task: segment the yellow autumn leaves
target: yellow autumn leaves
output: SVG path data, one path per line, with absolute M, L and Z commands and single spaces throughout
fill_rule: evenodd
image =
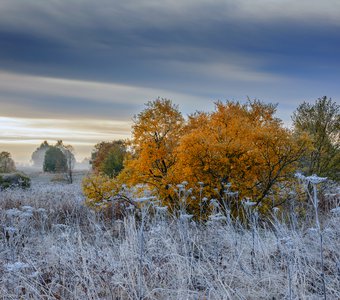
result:
M 191 189 L 191 195 L 188 199 L 187 207 L 190 212 L 197 214 L 199 209 L 199 194 L 203 192 L 198 186 L 198 182 L 204 182 L 204 196 L 222 201 L 225 191 L 225 186 L 231 184 L 231 190 L 237 192 L 240 200 L 246 197 L 265 208 L 270 205 L 269 196 L 279 183 L 288 180 L 295 168 L 296 163 L 299 159 L 308 145 L 308 139 L 304 136 L 296 136 L 282 125 L 281 121 L 274 117 L 276 106 L 256 101 L 248 101 L 247 105 L 237 102 L 217 102 L 213 112 L 197 112 L 184 119 L 177 106 L 167 99 L 158 99 L 146 104 L 146 108 L 135 117 L 132 129 L 132 138 L 128 143 L 129 152 L 125 159 L 123 171 L 115 179 L 111 192 L 118 188 L 123 183 L 132 186 L 143 184 L 149 189 L 166 205 L 171 209 L 177 208 L 179 204 L 176 188 L 177 184 L 186 181 L 186 189 Z M 84 190 L 87 198 L 96 201 L 100 199 L 100 192 L 94 190 L 94 186 L 85 181 Z M 110 184 L 99 183 L 100 186 L 111 188 Z

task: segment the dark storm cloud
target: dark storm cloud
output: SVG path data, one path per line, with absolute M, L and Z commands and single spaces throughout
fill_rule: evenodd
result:
M 273 1 L 244 1 L 167 1 L 80 1 L 12 1 L 3 2 L 1 9 L 0 56 L 1 67 L 12 71 L 52 76 L 71 77 L 156 86 L 166 88 L 170 80 L 172 85 L 186 85 L 185 79 L 190 83 L 191 78 L 182 78 L 180 69 L 169 69 L 168 65 L 172 62 L 187 64 L 228 64 L 232 63 L 251 73 L 265 72 L 269 75 L 309 76 L 310 71 L 321 71 L 327 63 L 329 73 L 337 73 L 338 62 L 336 49 L 340 48 L 339 22 L 336 18 L 340 11 L 339 5 L 332 1 L 301 1 L 297 3 L 285 0 L 286 6 Z M 249 57 L 258 64 L 248 64 Z M 315 64 L 315 68 L 311 70 L 310 64 Z M 235 53 L 239 56 L 235 62 Z M 209 89 L 209 81 L 205 84 Z M 246 81 L 251 78 L 245 76 Z
M 196 102 L 197 105 L 202 105 L 204 99 L 176 92 L 158 89 L 153 89 L 121 84 L 79 80 L 26 75 L 4 72 L 0 72 L 0 98 L 1 116 L 13 117 L 40 118 L 77 119 L 85 119 L 130 120 L 134 114 L 138 113 L 143 107 L 146 102 L 162 96 L 178 100 L 183 102 L 188 101 L 189 103 Z
M 283 1 L 269 0 L 142 0 L 98 0 L 70 0 L 1 0 L 0 5 L 0 128 L 0 139 L 7 147 L 15 141 L 19 143 L 39 143 L 39 138 L 51 140 L 60 138 L 86 145 L 88 153 L 95 142 L 110 139 L 110 133 L 119 138 L 129 136 L 131 117 L 143 109 L 143 104 L 158 97 L 171 98 L 185 114 L 200 110 L 212 110 L 214 100 L 243 100 L 249 97 L 279 104 L 278 115 L 288 124 L 292 112 L 302 100 L 312 101 L 325 94 L 339 100 L 340 56 L 340 0 L 287 0 Z
M 0 97 L 0 102 L 4 111 L 8 111 L 7 116 L 14 117 L 27 117 L 29 112 L 29 117 L 34 118 L 57 118 L 76 119 L 80 117 L 85 118 L 98 119 L 98 117 L 105 119 L 125 120 L 131 118 L 131 112 L 136 108 L 128 103 L 106 103 L 98 102 L 95 104 L 90 100 L 85 100 L 81 98 L 68 98 L 56 96 L 36 96 L 32 97 L 28 96 L 23 97 L 19 97 L 15 95 L 10 96 L 6 94 Z

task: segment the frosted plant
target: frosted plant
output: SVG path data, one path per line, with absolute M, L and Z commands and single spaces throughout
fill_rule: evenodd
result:
M 320 177 L 315 174 L 314 174 L 310 176 L 308 176 L 306 177 L 306 181 L 307 181 L 314 185 L 321 183 L 326 181 L 328 179 L 325 177 Z
M 277 207 L 275 207 L 272 209 L 275 216 L 277 217 L 279 210 L 279 208 Z
M 255 202 L 253 202 L 248 199 L 242 202 L 242 204 L 245 205 L 243 206 L 247 208 L 255 206 L 257 203 Z
M 21 206 L 21 210 L 26 211 L 28 211 L 33 212 L 34 210 L 35 209 L 31 206 L 25 205 L 27 206 L 23 205 L 25 206 Z
M 292 279 L 292 274 L 293 254 L 293 250 L 294 244 L 293 240 L 289 237 L 284 238 L 280 239 L 281 244 L 283 247 L 283 251 L 285 259 L 287 264 L 288 278 L 288 289 L 289 299 L 292 300 L 293 298 Z
M 225 216 L 221 213 L 217 213 L 209 216 L 209 220 L 208 224 L 215 224 L 221 222 L 223 222 L 227 220 L 227 217 Z
M 226 217 L 229 224 L 230 224 L 231 220 L 231 203 L 236 203 L 237 207 L 237 215 L 239 215 L 239 209 L 238 196 L 239 194 L 240 193 L 231 191 L 231 188 L 232 184 L 230 183 L 225 183 L 227 184 L 223 184 L 223 188 L 224 188 L 221 200 L 223 213 L 224 213 Z M 220 196 L 220 192 L 218 189 L 214 192 L 216 192 L 216 194 Z
M 331 211 L 333 214 L 340 215 L 340 207 L 336 207 L 336 208 L 331 209 Z
M 28 268 L 29 268 L 29 265 L 25 263 L 18 261 L 17 262 L 10 264 L 5 264 L 4 266 L 7 272 L 19 272 Z
M 314 174 L 311 176 L 305 176 L 300 173 L 297 173 L 296 176 L 305 186 L 305 190 L 306 190 L 312 202 L 314 209 L 315 213 L 315 217 L 316 227 L 319 235 L 320 243 L 320 249 L 321 271 L 321 276 L 323 288 L 323 295 L 325 300 L 327 299 L 326 286 L 324 270 L 323 239 L 323 231 L 321 227 L 319 219 L 318 206 L 319 203 L 317 195 L 317 185 L 326 181 L 328 179 L 324 177 L 318 177 L 318 176 Z M 309 189 L 309 185 L 311 185 L 313 190 L 313 194 L 310 193 Z
M 187 201 L 188 197 L 192 194 L 192 188 L 186 189 L 186 185 L 189 183 L 187 181 L 183 181 L 181 184 L 177 184 L 177 189 L 174 189 L 175 192 L 177 192 L 177 195 L 179 203 L 180 210 L 180 214 L 186 214 Z
M 6 215 L 12 218 L 14 218 L 20 216 L 22 212 L 19 210 L 15 208 L 11 209 L 9 209 L 6 211 Z
M 150 197 L 145 197 L 137 198 L 133 199 L 133 202 L 138 203 L 147 203 L 145 202 L 151 201 L 157 199 L 155 196 L 148 196 Z
M 179 219 L 186 222 L 192 219 L 193 217 L 193 215 L 191 214 L 180 214 L 179 218 L 181 218 Z

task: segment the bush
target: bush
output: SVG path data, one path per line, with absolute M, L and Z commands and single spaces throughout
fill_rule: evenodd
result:
M 83 179 L 82 185 L 84 194 L 86 198 L 86 203 L 89 207 L 96 208 L 105 208 L 108 204 L 111 198 L 117 195 L 121 188 L 120 184 L 119 184 L 115 178 L 112 179 L 105 175 L 91 174 Z
M 25 188 L 29 188 L 31 184 L 31 181 L 29 177 L 23 173 L 13 173 L 9 174 L 1 174 L 0 177 L 0 190 L 6 189 L 8 188 L 19 187 L 25 189 Z

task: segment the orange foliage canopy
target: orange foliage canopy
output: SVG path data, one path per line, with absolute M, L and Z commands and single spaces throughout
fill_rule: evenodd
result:
M 155 190 L 166 205 L 172 207 L 179 206 L 174 191 L 170 186 L 185 181 L 189 182 L 187 187 L 197 187 L 198 182 L 204 182 L 204 194 L 212 198 L 223 199 L 226 184 L 232 185 L 233 190 L 239 192 L 239 199 L 249 197 L 258 204 L 268 204 L 268 196 L 282 181 L 286 181 L 294 170 L 295 164 L 304 151 L 307 141 L 303 138 L 297 138 L 288 130 L 283 127 L 281 121 L 274 117 L 277 106 L 256 101 L 249 101 L 246 105 L 238 102 L 217 102 L 215 111 L 208 113 L 199 112 L 191 115 L 186 123 L 178 109 L 170 100 L 158 99 L 147 103 L 146 109 L 135 117 L 132 134 L 131 147 L 131 155 L 126 161 L 124 170 L 119 178 L 132 185 L 143 183 Z M 197 211 L 199 203 L 194 199 L 187 202 L 193 212 Z
M 279 182 L 286 181 L 294 170 L 295 164 L 302 154 L 305 148 L 306 140 L 295 138 L 291 132 L 283 127 L 280 120 L 274 117 L 275 106 L 270 104 L 264 104 L 258 101 L 253 101 L 243 105 L 237 102 L 216 103 L 216 110 L 211 113 L 198 113 L 190 116 L 188 124 L 177 148 L 178 161 L 176 167 L 176 177 L 178 181 L 185 180 L 192 186 L 203 181 L 205 185 L 205 193 L 214 198 L 223 199 L 227 184 L 231 185 L 232 189 L 238 192 L 240 199 L 248 197 L 258 204 L 264 201 Z M 193 209 L 197 209 L 198 203 L 192 203 Z
M 133 138 L 130 143 L 131 149 L 131 155 L 126 161 L 124 170 L 120 178 L 130 184 L 139 184 L 137 183 L 147 184 L 150 188 L 155 189 L 160 196 L 166 198 L 170 195 L 167 191 L 171 183 L 175 180 L 173 174 L 177 161 L 177 155 L 175 151 L 178 145 L 178 141 L 183 134 L 184 119 L 176 106 L 170 100 L 164 99 L 159 99 L 146 103 L 146 109 L 135 117 L 132 129 Z

